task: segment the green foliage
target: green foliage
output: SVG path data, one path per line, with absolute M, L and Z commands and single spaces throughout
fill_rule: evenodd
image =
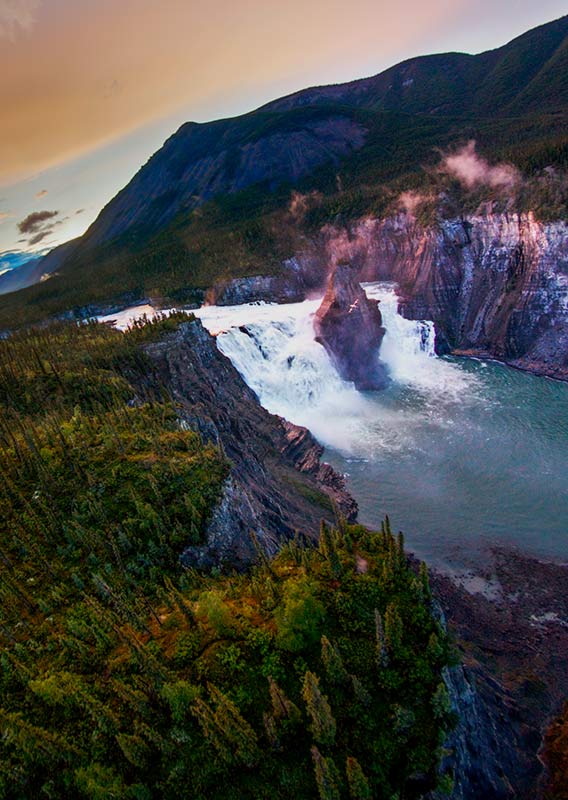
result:
M 340 794 L 338 782 L 338 773 L 332 758 L 327 758 L 323 757 L 318 748 L 314 745 L 311 751 L 314 764 L 315 776 L 320 800 L 340 800 Z
M 294 580 L 288 581 L 285 585 L 283 595 L 274 615 L 277 631 L 277 636 L 280 647 L 291 652 L 298 652 L 306 648 L 310 648 L 320 637 L 321 628 L 324 617 L 324 608 L 316 593 L 316 586 L 314 582 L 304 575 L 300 575 Z
M 451 718 L 440 675 L 450 656 L 447 639 L 432 618 L 414 574 L 400 562 L 392 563 L 393 537 L 344 524 L 329 533 L 342 568 L 340 579 L 331 576 L 330 566 L 317 549 L 306 549 L 299 560 L 293 547 L 248 575 L 209 578 L 193 573 L 183 576 L 165 565 L 160 579 L 117 587 L 111 574 L 103 579 L 112 597 L 83 592 L 73 607 L 60 603 L 54 611 L 50 581 L 32 583 L 6 571 L 18 615 L 2 619 L 3 657 L 0 661 L 0 727 L 3 737 L 3 771 L 12 776 L 9 788 L 0 782 L 0 795 L 22 799 L 30 796 L 148 798 L 156 795 L 171 799 L 190 792 L 196 798 L 300 798 L 392 797 L 414 771 L 430 775 L 434 787 L 439 747 Z M 398 617 L 397 649 L 387 665 L 376 670 L 376 608 L 385 620 Z M 354 553 L 367 561 L 370 569 L 363 575 L 356 571 Z M 258 589 L 269 581 L 272 587 L 269 603 Z M 335 765 L 347 765 L 342 776 Z
M 272 561 L 265 559 L 247 575 L 205 575 L 180 570 L 179 555 L 186 543 L 199 543 L 228 469 L 222 454 L 179 426 L 175 407 L 167 397 L 139 393 L 149 366 L 139 346 L 187 321 L 183 317 L 121 334 L 105 325 L 60 324 L 0 341 L 0 794 L 0 798 L 176 798 L 190 794 L 198 800 L 343 797 L 369 786 L 373 796 L 391 798 L 414 771 L 429 774 L 435 786 L 439 746 L 451 718 L 440 682 L 450 652 L 445 634 L 433 620 L 421 581 L 412 573 L 388 525 L 378 535 L 342 522 L 337 530 L 326 528 L 320 548 L 305 548 L 299 536 Z M 392 650 L 387 664 L 377 670 L 376 611 L 385 622 L 384 636 Z M 357 557 L 369 565 L 364 575 L 356 571 Z M 335 766 L 352 763 L 345 774 Z
M 349 756 L 346 763 L 346 771 L 349 789 L 349 795 L 352 800 L 371 800 L 372 796 L 369 783 L 357 759 Z
M 332 745 L 334 741 L 336 732 L 336 722 L 331 710 L 327 697 L 321 693 L 319 682 L 319 678 L 311 672 L 307 671 L 304 677 L 302 694 L 310 720 L 310 730 L 315 741 L 323 745 Z

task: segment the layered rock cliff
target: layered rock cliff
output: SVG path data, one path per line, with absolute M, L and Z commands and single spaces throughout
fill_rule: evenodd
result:
M 363 281 L 386 280 L 399 283 L 401 312 L 409 318 L 434 320 L 436 327 L 438 351 L 491 357 L 533 372 L 568 380 L 568 226 L 566 222 L 540 223 L 530 214 L 484 214 L 448 220 L 425 226 L 409 213 L 379 219 L 367 218 L 347 228 L 328 228 L 314 246 L 326 258 L 347 254 Z
M 140 390 L 144 393 L 166 389 L 176 404 L 181 424 L 200 432 L 205 441 L 212 441 L 222 448 L 232 465 L 222 499 L 215 511 L 209 527 L 206 547 L 189 548 L 183 555 L 184 564 L 201 566 L 228 565 L 231 569 L 243 567 L 257 558 L 257 542 L 268 554 L 274 554 L 286 540 L 297 534 L 312 536 L 318 531 L 321 518 L 334 519 L 336 509 L 351 520 L 356 516 L 357 506 L 346 490 L 342 476 L 320 461 L 323 449 L 306 430 L 267 412 L 227 358 L 217 349 L 214 338 L 207 333 L 198 319 L 180 326 L 178 330 L 145 348 L 155 369 Z

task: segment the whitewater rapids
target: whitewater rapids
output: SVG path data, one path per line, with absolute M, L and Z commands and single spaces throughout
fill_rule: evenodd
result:
M 386 333 L 379 353 L 393 380 L 385 391 L 362 393 L 340 379 L 324 348 L 314 340 L 313 320 L 321 299 L 283 305 L 256 303 L 231 307 L 203 307 L 194 312 L 216 338 L 220 350 L 228 357 L 268 410 L 309 428 L 326 449 L 324 458 L 347 477 L 348 487 L 359 503 L 361 523 L 377 528 L 386 513 L 406 533 L 408 543 L 418 555 L 434 563 L 463 565 L 483 543 L 513 543 L 539 556 L 568 558 L 568 384 L 546 380 L 491 362 L 435 356 L 434 348 L 435 329 L 431 321 L 409 321 L 398 314 L 394 284 L 375 283 L 363 285 L 369 297 L 379 299 Z M 134 318 L 159 314 L 151 306 L 128 309 L 105 319 L 124 329 Z
M 229 358 L 265 408 L 311 430 L 321 443 L 348 456 L 370 458 L 380 449 L 397 450 L 410 443 L 413 427 L 423 424 L 424 412 L 445 425 L 444 409 L 448 404 L 463 402 L 464 393 L 473 394 L 475 381 L 454 365 L 436 357 L 434 350 L 435 332 L 433 322 L 406 320 L 398 312 L 394 284 L 372 283 L 363 285 L 368 296 L 379 300 L 386 332 L 379 355 L 388 368 L 395 388 L 379 394 L 361 393 L 340 378 L 325 349 L 314 340 L 313 321 L 321 300 L 307 300 L 301 303 L 281 305 L 258 303 L 229 307 L 207 306 L 195 312 L 209 332 L 216 336 L 219 349 Z M 399 387 L 407 387 L 423 397 L 424 408 L 390 408 L 389 398 Z

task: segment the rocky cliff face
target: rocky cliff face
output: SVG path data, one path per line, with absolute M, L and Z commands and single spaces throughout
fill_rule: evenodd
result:
M 517 367 L 562 379 L 568 379 L 568 226 L 566 222 L 540 223 L 530 214 L 487 214 L 443 221 L 431 226 L 423 226 L 410 214 L 402 214 L 382 220 L 365 219 L 347 229 L 331 228 L 324 232 L 325 241 L 315 245 L 329 257 L 347 253 L 363 280 L 391 280 L 399 283 L 402 313 L 409 318 L 433 320 L 436 325 L 438 350 L 496 358 Z
M 211 520 L 206 547 L 187 549 L 183 556 L 184 564 L 201 566 L 228 565 L 232 568 L 242 568 L 257 557 L 254 537 L 267 553 L 274 554 L 283 542 L 297 534 L 316 537 L 321 518 L 333 519 L 335 507 L 351 520 L 356 516 L 357 506 L 346 490 L 342 477 L 320 461 L 323 450 L 307 430 L 268 413 L 260 404 L 228 359 L 219 352 L 213 339 L 204 329 L 198 319 L 180 326 L 178 331 L 147 347 L 146 351 L 154 366 L 154 374 L 148 377 L 148 384 L 140 387 L 142 393 L 165 387 L 178 406 L 181 424 L 200 432 L 205 441 L 212 441 L 222 447 L 232 465 L 223 496 Z
M 379 358 L 379 351 L 385 331 L 377 301 L 368 299 L 359 283 L 356 272 L 349 264 L 338 264 L 331 273 L 322 303 L 315 316 L 314 327 L 316 338 L 325 348 L 334 362 L 339 373 L 344 380 L 352 381 L 359 390 L 380 390 L 385 388 L 388 382 L 386 368 Z

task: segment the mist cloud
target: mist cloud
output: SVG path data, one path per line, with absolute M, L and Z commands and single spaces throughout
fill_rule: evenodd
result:
M 476 152 L 476 142 L 473 140 L 456 152 L 445 156 L 439 170 L 456 178 L 467 188 L 472 189 L 483 184 L 498 189 L 511 189 L 520 181 L 519 171 L 511 165 L 507 164 L 490 165 L 488 161 Z
M 35 21 L 35 13 L 42 3 L 42 0 L 0 0 L 0 37 L 2 37 L 14 40 L 18 31 L 27 31 L 32 27 Z

